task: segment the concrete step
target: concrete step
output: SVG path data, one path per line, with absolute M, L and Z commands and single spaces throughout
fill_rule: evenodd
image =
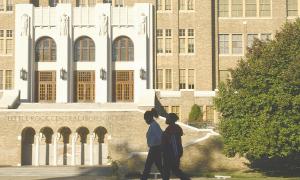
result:
M 112 168 L 109 166 L 105 166 L 85 167 L 66 167 L 60 166 L 54 167 L 48 166 L 50 167 L 41 167 L 43 166 L 35 167 L 26 167 L 22 166 L 24 167 L 4 167 L 0 168 L 0 176 L 47 176 L 51 177 L 74 176 L 83 176 L 87 175 L 88 176 L 110 176 L 114 173 L 113 172 Z

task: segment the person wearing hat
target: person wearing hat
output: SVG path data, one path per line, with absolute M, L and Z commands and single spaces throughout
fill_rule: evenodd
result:
M 144 118 L 146 122 L 149 126 L 146 136 L 149 149 L 143 173 L 141 177 L 141 180 L 146 180 L 148 177 L 151 170 L 151 168 L 154 162 L 162 177 L 163 175 L 162 168 L 161 149 L 161 143 L 162 131 L 159 125 L 154 119 L 154 115 L 152 111 L 146 111 L 144 114 Z
M 174 113 L 169 113 L 166 118 L 166 124 L 168 124 L 168 126 L 165 130 L 162 135 L 162 144 L 163 158 L 164 180 L 169 180 L 171 171 L 179 178 L 182 180 L 190 180 L 190 179 L 180 168 L 180 158 L 181 158 L 183 154 L 183 150 L 181 136 L 183 135 L 183 131 L 181 127 L 175 123 L 178 119 L 178 116 Z

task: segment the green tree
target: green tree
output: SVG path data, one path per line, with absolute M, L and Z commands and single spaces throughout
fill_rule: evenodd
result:
M 231 71 L 232 79 L 226 83 L 220 83 L 218 96 L 214 100 L 215 106 L 222 116 L 220 120 L 220 131 L 224 139 L 224 149 L 228 156 L 233 156 L 237 154 L 247 157 L 253 164 L 262 160 L 270 162 L 277 160 L 285 163 L 277 163 L 278 166 L 295 167 L 300 167 L 300 20 L 298 19 L 293 23 L 287 23 L 282 27 L 281 31 L 276 34 L 274 40 L 263 42 L 256 40 L 244 59 L 240 60 L 237 67 Z

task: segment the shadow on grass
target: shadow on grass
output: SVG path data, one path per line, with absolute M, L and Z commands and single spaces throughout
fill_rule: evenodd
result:
M 300 177 L 300 153 L 294 153 L 284 158 L 280 157 L 274 157 L 270 158 L 266 157 L 256 160 L 250 160 L 252 161 L 248 165 L 250 168 L 260 172 L 268 176 L 277 177 Z

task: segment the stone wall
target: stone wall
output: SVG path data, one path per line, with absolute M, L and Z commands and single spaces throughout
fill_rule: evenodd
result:
M 52 128 L 55 138 L 60 128 L 67 127 L 71 130 L 70 139 L 70 143 L 76 132 L 76 130 L 81 127 L 86 127 L 89 131 L 88 136 L 91 136 L 94 131 L 97 127 L 104 127 L 107 131 L 104 142 L 108 147 L 108 156 L 114 160 L 119 160 L 128 158 L 131 152 L 144 152 L 148 150 L 146 143 L 145 135 L 148 127 L 144 121 L 142 111 L 116 111 L 106 112 L 96 111 L 78 112 L 74 111 L 64 112 L 51 111 L 45 112 L 41 111 L 37 112 L 33 112 L 13 110 L 14 111 L 2 111 L 0 115 L 0 121 L 3 128 L 0 132 L 0 165 L 7 165 L 16 166 L 21 164 L 21 152 L 22 132 L 25 128 L 30 127 L 34 129 L 36 135 L 39 135 L 42 128 L 47 127 Z M 183 138 L 183 143 L 189 143 L 192 141 L 204 136 L 207 132 L 200 132 L 185 126 L 183 128 L 185 135 Z M 166 126 L 163 119 L 158 120 L 163 130 Z M 38 139 L 35 139 L 34 145 Z M 72 145 L 69 143 L 68 148 Z

